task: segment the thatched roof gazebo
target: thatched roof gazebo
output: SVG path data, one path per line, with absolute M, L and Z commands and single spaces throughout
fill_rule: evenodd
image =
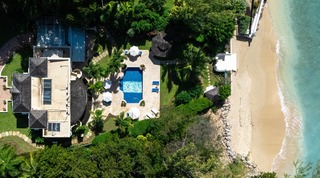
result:
M 213 102 L 217 100 L 219 97 L 219 87 L 213 86 L 208 86 L 210 87 L 206 87 L 206 89 L 204 93 L 204 94 L 207 98 Z
M 172 46 L 165 38 L 166 38 L 166 34 L 164 33 L 159 33 L 154 37 L 152 39 L 152 43 L 151 50 L 155 56 L 160 57 L 167 57 L 169 53 Z

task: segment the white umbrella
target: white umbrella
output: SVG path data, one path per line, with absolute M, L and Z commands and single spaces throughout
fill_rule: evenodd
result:
M 104 92 L 103 95 L 103 101 L 107 102 L 111 102 L 112 100 L 112 94 L 109 92 Z
M 112 81 L 110 80 L 105 80 L 104 83 L 104 88 L 106 89 L 110 89 L 111 85 L 112 85 Z
M 140 114 L 140 110 L 138 108 L 134 107 L 130 109 L 128 113 L 128 116 L 132 118 L 133 119 L 139 118 Z
M 139 55 L 139 48 L 136 46 L 132 46 L 129 50 L 129 52 L 131 56 L 135 56 Z

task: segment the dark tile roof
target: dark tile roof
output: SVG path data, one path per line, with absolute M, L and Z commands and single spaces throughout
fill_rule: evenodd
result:
M 40 129 L 47 128 L 47 123 L 48 119 L 47 110 L 31 110 L 29 114 L 29 128 L 33 128 L 36 129 L 34 128 Z
M 29 74 L 13 74 L 12 85 L 11 93 L 12 93 L 13 108 L 13 112 L 29 112 L 31 108 L 31 78 Z
M 83 83 L 82 79 L 78 79 L 78 77 L 75 81 L 71 81 L 71 125 L 73 125 L 77 123 L 81 118 L 86 108 L 88 98 L 87 93 L 87 86 Z
M 166 34 L 164 33 L 159 33 L 158 35 L 152 38 L 152 43 L 151 50 L 154 54 L 155 56 L 160 57 L 167 57 L 172 46 L 166 39 Z
M 40 77 L 40 78 L 48 76 L 47 75 L 48 67 L 48 63 L 47 58 L 29 58 L 29 72 L 31 76 L 36 77 Z
M 205 91 L 205 95 L 209 100 L 214 101 L 219 98 L 219 87 L 214 87 L 214 88 L 206 92 Z

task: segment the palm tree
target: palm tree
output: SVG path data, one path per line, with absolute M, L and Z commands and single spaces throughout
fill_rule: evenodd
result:
M 23 177 L 38 177 L 37 164 L 37 163 L 33 157 L 33 152 L 30 152 L 29 157 L 29 159 L 26 159 L 24 163 L 22 164 L 22 168 L 24 172 L 23 175 Z
M 94 112 L 92 111 L 90 111 L 91 114 L 93 119 L 92 123 L 92 127 L 96 134 L 102 132 L 104 124 L 103 122 L 103 118 L 105 117 L 103 114 L 103 109 L 99 110 L 101 109 L 99 109 L 95 110 Z
M 185 62 L 183 67 L 179 69 L 182 71 L 182 78 L 185 79 L 189 80 L 190 78 L 193 79 L 198 79 L 199 76 L 202 76 L 206 68 L 206 65 L 209 61 L 204 52 L 199 48 L 195 47 L 192 45 L 188 45 L 188 47 L 187 49 L 183 51 L 183 59 Z
M 117 125 L 121 134 L 126 135 L 128 132 L 128 128 L 133 126 L 132 123 L 132 119 L 129 117 L 125 117 L 125 116 L 124 112 L 121 112 L 116 120 L 116 127 Z
M 99 64 L 95 64 L 91 61 L 87 67 L 83 67 L 83 71 L 85 71 L 90 79 L 92 78 L 99 79 L 101 76 L 101 71 L 103 71 L 100 65 Z
M 15 154 L 15 150 L 11 147 L 7 145 L 0 145 L 0 173 L 1 177 L 16 177 L 20 176 L 22 172 L 21 169 L 21 165 L 23 162 L 23 158 Z
M 105 90 L 103 84 L 103 82 L 101 81 L 97 81 L 95 82 L 91 83 L 93 82 L 88 83 L 88 89 L 94 90 L 93 91 L 93 93 L 96 94 L 99 92 L 103 92 Z
M 109 70 L 110 74 L 115 75 L 115 73 L 119 73 L 121 68 L 124 66 L 123 62 L 126 57 L 122 55 L 123 51 L 120 49 L 116 49 L 116 47 L 113 51 L 113 54 L 112 54 L 110 62 L 108 66 L 108 72 Z

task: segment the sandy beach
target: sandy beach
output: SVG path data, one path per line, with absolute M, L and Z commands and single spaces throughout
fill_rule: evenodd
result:
M 232 94 L 229 99 L 231 107 L 228 117 L 232 126 L 231 133 L 231 147 L 238 153 L 244 156 L 248 156 L 251 161 L 257 164 L 259 171 L 271 171 L 273 162 L 276 156 L 280 151 L 285 131 L 285 127 L 284 116 L 281 110 L 280 100 L 278 92 L 277 79 L 277 67 L 276 40 L 270 19 L 268 4 L 266 4 L 263 10 L 263 14 L 259 23 L 259 28 L 255 36 L 250 44 L 244 41 L 237 41 L 235 37 L 232 40 L 232 53 L 237 53 L 238 71 L 232 74 Z

